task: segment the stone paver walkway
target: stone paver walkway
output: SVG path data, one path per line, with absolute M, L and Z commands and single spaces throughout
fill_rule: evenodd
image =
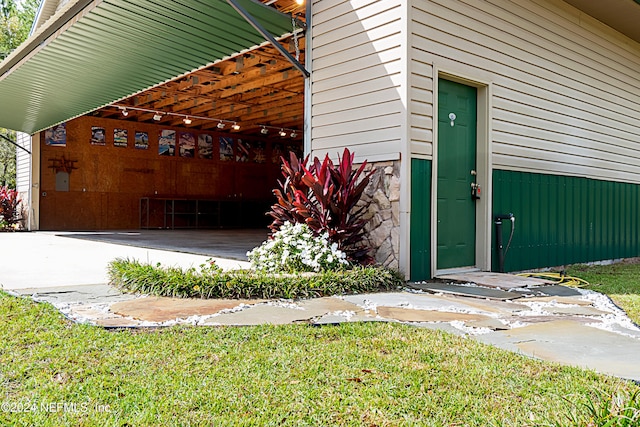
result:
M 449 283 L 421 284 L 396 292 L 329 297 L 304 300 L 214 300 L 180 299 L 124 294 L 107 284 L 105 266 L 115 255 L 186 267 L 200 265 L 207 257 L 60 237 L 52 233 L 6 233 L 0 236 L 3 246 L 17 249 L 6 255 L 9 267 L 0 272 L 0 283 L 6 291 L 53 304 L 70 319 L 109 328 L 160 327 L 182 324 L 206 326 L 304 323 L 318 325 L 365 321 L 401 322 L 419 327 L 441 329 L 536 358 L 593 369 L 600 372 L 640 381 L 640 329 L 605 296 L 594 292 L 556 286 L 513 289 L 509 291 Z M 218 263 L 230 268 L 247 265 L 239 261 L 221 259 Z M 24 257 L 29 252 L 34 258 Z
M 218 300 L 184 299 L 123 294 L 111 286 L 103 285 L 81 285 L 40 289 L 19 289 L 12 292 L 53 304 L 71 320 L 112 328 L 147 327 L 163 327 L 181 324 L 204 326 L 232 325 L 237 326 L 302 323 L 317 325 L 367 321 L 401 322 L 419 327 L 429 327 L 471 337 L 485 343 L 545 360 L 591 368 L 597 371 L 640 381 L 640 330 L 615 306 L 605 297 L 597 293 L 585 291 L 577 296 L 535 297 L 521 297 L 508 301 L 451 294 L 433 294 L 412 290 L 393 292 L 329 297 L 301 300 Z M 461 292 L 468 291 L 469 286 L 460 286 Z M 481 292 L 484 288 L 476 288 L 471 293 Z M 448 284 L 449 289 L 455 289 L 456 284 Z

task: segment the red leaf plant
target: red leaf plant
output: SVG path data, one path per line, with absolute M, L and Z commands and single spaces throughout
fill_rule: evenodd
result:
M 17 191 L 4 186 L 0 187 L 0 228 L 3 226 L 8 227 L 16 224 L 19 220 L 17 207 L 20 202 Z
M 309 156 L 302 160 L 291 152 L 289 162 L 282 157 L 282 173 L 284 180 L 278 182 L 280 188 L 273 190 L 277 202 L 267 214 L 274 219 L 270 227 L 272 234 L 278 231 L 285 222 L 296 223 L 306 223 L 315 235 L 328 233 L 330 241 L 338 244 L 339 249 L 345 252 L 350 261 L 366 265 L 375 262 L 370 254 L 370 249 L 363 240 L 364 226 L 367 221 L 362 218 L 367 206 L 356 207 L 374 171 L 364 172 L 367 162 L 363 162 L 358 169 L 354 169 L 354 155 L 346 147 L 336 166 L 327 154 L 322 162 L 316 157 L 309 166 Z

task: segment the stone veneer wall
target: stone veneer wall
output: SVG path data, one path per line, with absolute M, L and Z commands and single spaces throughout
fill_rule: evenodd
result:
M 400 161 L 382 162 L 367 164 L 366 171 L 376 169 L 358 205 L 367 207 L 363 218 L 369 221 L 365 226 L 365 236 L 366 242 L 372 249 L 372 254 L 378 263 L 390 268 L 399 269 L 399 257 L 400 217 L 399 213 L 400 207 L 399 203 L 400 195 Z

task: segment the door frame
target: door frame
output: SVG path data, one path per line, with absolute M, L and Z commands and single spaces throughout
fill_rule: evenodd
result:
M 468 271 L 469 268 L 442 270 L 437 270 L 437 205 L 438 187 L 437 183 L 438 171 L 438 93 L 439 79 L 444 79 L 477 88 L 477 119 L 476 152 L 477 182 L 481 188 L 481 197 L 476 203 L 476 233 L 475 240 L 476 264 L 472 270 L 491 271 L 491 234 L 493 227 L 491 211 L 492 190 L 491 186 L 492 166 L 491 115 L 492 86 L 491 82 L 483 81 L 439 68 L 434 65 L 433 70 L 433 117 L 433 144 L 431 214 L 431 275 L 434 277 L 440 274 L 451 273 L 455 271 Z

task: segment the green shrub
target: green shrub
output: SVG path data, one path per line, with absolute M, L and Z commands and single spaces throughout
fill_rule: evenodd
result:
M 126 291 L 173 297 L 208 298 L 285 298 L 289 299 L 372 292 L 394 289 L 404 284 L 404 278 L 396 271 L 381 267 L 356 267 L 350 270 L 300 274 L 271 274 L 249 270 L 238 270 L 224 271 L 204 265 L 199 268 L 182 269 L 175 267 L 155 266 L 128 259 L 116 259 L 108 265 L 108 275 L 112 284 Z

